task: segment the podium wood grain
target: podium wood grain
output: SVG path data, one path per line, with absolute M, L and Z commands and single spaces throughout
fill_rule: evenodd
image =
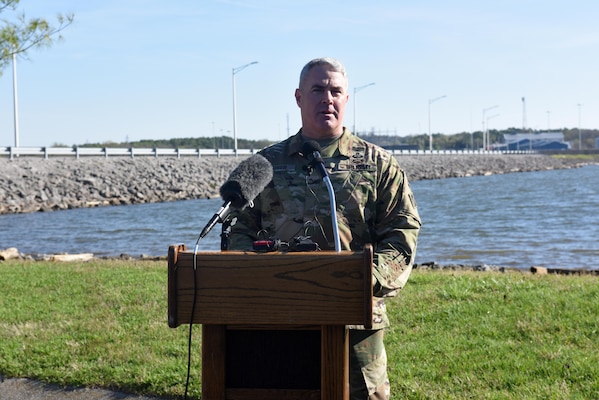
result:
M 194 296 L 194 252 L 171 248 L 169 252 L 175 252 L 177 260 L 169 263 L 169 326 L 174 327 L 188 323 L 213 324 L 301 325 L 370 325 L 372 320 L 372 250 L 369 246 L 364 252 L 331 252 L 272 253 L 228 252 L 201 252 L 196 254 L 196 294 L 195 315 L 190 319 Z
M 169 247 L 168 274 L 168 324 L 173 328 L 183 324 L 202 324 L 202 400 L 313 400 L 345 400 L 349 398 L 349 350 L 347 325 L 364 325 L 371 328 L 372 314 L 372 248 L 369 244 L 362 252 L 257 253 L 239 252 L 189 252 L 184 245 Z M 251 344 L 261 347 L 244 351 L 256 331 L 259 339 Z M 279 381 L 288 382 L 289 387 L 281 387 Z M 262 373 L 276 375 L 264 377 Z M 271 363 L 276 367 L 266 368 Z

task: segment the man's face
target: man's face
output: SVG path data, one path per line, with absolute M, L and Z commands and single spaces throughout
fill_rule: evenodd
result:
M 340 135 L 343 131 L 343 119 L 345 110 L 349 97 L 347 90 L 347 80 L 341 73 L 332 71 L 329 66 L 324 65 L 313 67 L 308 73 L 300 88 L 296 89 L 295 95 L 297 103 L 301 110 L 303 136 L 313 139 L 324 139 Z

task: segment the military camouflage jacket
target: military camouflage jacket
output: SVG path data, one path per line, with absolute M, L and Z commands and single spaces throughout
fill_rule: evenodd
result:
M 321 150 L 321 154 L 335 192 L 338 228 L 342 250 L 362 250 L 364 244 L 371 243 L 374 249 L 374 292 L 375 296 L 373 328 L 379 329 L 389 325 L 383 298 L 393 296 L 404 286 L 410 274 L 415 254 L 418 234 L 421 224 L 413 194 L 405 174 L 394 157 L 383 149 L 352 135 L 346 128 L 341 138 Z M 245 209 L 233 215 L 237 218 L 231 229 L 229 248 L 233 250 L 250 250 L 254 240 L 269 238 L 289 243 L 298 237 L 312 239 L 323 250 L 335 250 L 328 189 L 317 170 L 312 171 L 308 161 L 302 155 L 303 138 L 300 131 L 293 137 L 259 151 L 273 165 L 273 179 L 254 201 L 254 207 Z

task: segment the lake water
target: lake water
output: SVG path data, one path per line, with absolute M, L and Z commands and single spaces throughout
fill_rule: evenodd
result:
M 584 168 L 412 182 L 423 224 L 420 234 L 416 263 L 426 262 L 497 265 L 520 268 L 528 268 L 533 265 L 560 268 L 599 268 L 599 166 L 591 165 Z M 91 253 L 97 256 L 140 255 L 166 255 L 169 245 L 183 243 L 193 248 L 201 230 L 222 204 L 221 199 L 80 209 L 30 214 L 0 215 L 0 249 L 14 247 L 24 254 Z M 200 250 L 218 250 L 220 245 L 220 225 L 200 242 Z

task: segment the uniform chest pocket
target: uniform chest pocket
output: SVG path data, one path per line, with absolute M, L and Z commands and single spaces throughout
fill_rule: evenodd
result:
M 273 214 L 284 214 L 294 216 L 299 216 L 303 215 L 303 208 L 305 193 L 305 176 L 286 172 L 276 172 L 273 177 L 274 188 L 272 190 L 270 210 Z
M 374 197 L 374 191 L 375 183 L 373 177 L 369 172 L 353 170 L 336 170 L 329 175 L 335 191 L 335 195 L 338 209 L 342 209 L 359 207 L 364 207 L 370 198 Z

